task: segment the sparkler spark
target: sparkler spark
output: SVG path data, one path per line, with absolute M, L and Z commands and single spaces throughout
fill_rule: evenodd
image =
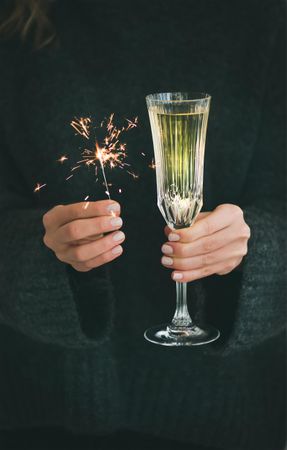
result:
M 155 170 L 156 166 L 155 161 L 156 160 L 152 159 L 151 164 L 150 163 L 148 167 L 154 170 Z
M 88 118 L 73 118 L 75 119 L 71 121 L 71 126 L 75 129 L 77 133 L 83 136 L 87 139 L 89 139 L 90 134 L 90 130 L 91 120 L 88 116 Z
M 60 157 L 57 161 L 63 164 L 64 162 L 64 161 L 68 160 L 68 157 L 65 155 L 64 155 Z
M 39 191 L 48 184 L 42 184 L 42 185 L 39 183 L 37 183 L 35 189 L 34 187 L 34 192 L 38 192 Z
M 84 200 L 85 201 L 87 202 L 83 205 L 83 209 L 87 209 L 89 205 L 90 202 L 86 200 L 90 199 L 89 198 L 89 195 L 87 195 Z
M 109 188 L 112 184 L 107 182 L 105 170 L 106 166 L 111 169 L 117 168 L 124 169 L 131 166 L 125 160 L 127 156 L 126 142 L 121 142 L 121 134 L 130 130 L 138 126 L 138 117 L 135 117 L 133 120 L 125 119 L 128 125 L 119 127 L 114 124 L 114 112 L 108 118 L 103 120 L 97 128 L 90 117 L 75 117 L 70 123 L 76 133 L 82 136 L 87 140 L 92 142 L 92 147 L 84 149 L 81 154 L 81 158 L 74 166 L 70 168 L 70 174 L 65 178 L 66 182 L 74 176 L 73 172 L 79 169 L 83 166 L 95 166 L 95 171 L 96 181 L 98 181 L 98 166 L 101 170 L 104 182 L 105 190 L 106 195 L 111 199 Z M 46 183 L 42 184 L 38 182 L 33 192 L 37 192 L 47 185 Z M 69 159 L 67 155 L 63 155 L 56 161 L 62 164 Z M 139 176 L 130 170 L 125 171 L 135 179 Z M 86 202 L 84 206 L 85 210 L 88 206 L 89 202 Z M 117 191 L 122 194 L 122 188 Z M 97 134 L 96 130 L 102 131 Z M 89 197 L 87 195 L 85 202 Z M 102 139 L 103 133 L 105 135 Z M 144 157 L 145 155 L 142 151 Z

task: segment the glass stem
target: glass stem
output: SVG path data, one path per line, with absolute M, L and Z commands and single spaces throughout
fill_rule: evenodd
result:
M 176 282 L 176 309 L 172 322 L 172 328 L 183 327 L 191 326 L 192 324 L 192 320 L 189 314 L 188 308 L 187 305 L 187 283 L 182 283 Z

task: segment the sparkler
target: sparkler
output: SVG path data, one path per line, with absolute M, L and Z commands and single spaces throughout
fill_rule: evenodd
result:
M 78 170 L 83 166 L 95 166 L 95 174 L 98 181 L 98 167 L 101 171 L 106 195 L 111 199 L 109 187 L 113 185 L 107 181 L 105 167 L 112 169 L 117 168 L 125 169 L 127 173 L 135 179 L 139 177 L 130 168 L 130 164 L 126 163 L 127 152 L 126 143 L 121 141 L 122 133 L 130 131 L 138 126 L 138 116 L 131 120 L 126 118 L 127 125 L 119 127 L 114 124 L 114 112 L 108 118 L 103 120 L 97 128 L 90 117 L 75 117 L 70 123 L 75 132 L 86 140 L 92 143 L 91 148 L 85 148 L 81 153 L 81 158 L 75 165 L 70 168 L 70 174 L 65 178 L 66 182 L 74 176 L 74 172 Z M 38 182 L 33 192 L 38 192 L 47 185 L 46 183 L 40 184 Z M 63 155 L 56 161 L 62 164 L 69 159 L 67 155 Z M 150 168 L 155 169 L 154 159 L 151 161 Z M 141 152 L 142 157 L 146 157 L 146 153 Z M 122 194 L 122 189 L 118 188 L 118 193 Z M 86 202 L 85 208 L 88 207 L 89 202 Z M 89 196 L 84 199 L 86 201 Z
M 105 170 L 105 166 L 113 169 L 117 167 L 123 169 L 130 164 L 125 162 L 125 158 L 127 157 L 126 144 L 120 141 L 120 135 L 138 126 L 138 117 L 136 117 L 132 120 L 126 118 L 127 125 L 119 128 L 114 123 L 114 112 L 109 117 L 109 118 L 102 121 L 99 128 L 105 131 L 105 135 L 100 145 L 96 133 L 97 127 L 94 127 L 92 121 L 89 117 L 85 118 L 75 118 L 71 121 L 71 125 L 77 133 L 89 141 L 93 139 L 93 148 L 84 150 L 81 155 L 82 159 L 78 161 L 76 166 L 72 167 L 71 172 L 79 168 L 83 165 L 89 166 L 91 165 L 95 166 L 95 173 L 97 176 L 97 168 L 99 163 L 101 169 L 107 196 L 111 198 Z M 126 171 L 135 179 L 139 176 L 129 170 Z M 62 161 L 63 157 L 59 159 Z

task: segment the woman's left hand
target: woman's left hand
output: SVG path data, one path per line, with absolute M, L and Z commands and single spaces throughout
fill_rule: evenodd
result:
M 183 282 L 187 282 L 202 278 L 214 274 L 223 275 L 229 273 L 239 265 L 246 254 L 248 250 L 247 244 L 250 237 L 250 228 L 246 223 L 243 216 L 243 212 L 238 206 L 231 204 L 221 204 L 214 211 L 200 213 L 196 221 L 192 227 L 172 231 L 169 227 L 165 227 L 165 233 L 169 241 L 162 246 L 162 251 L 164 255 L 162 258 L 162 263 L 165 267 L 174 269 L 171 275 L 173 280 Z

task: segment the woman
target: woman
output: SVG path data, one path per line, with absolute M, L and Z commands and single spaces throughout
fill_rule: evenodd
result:
M 2 32 L 14 35 L 0 45 L 3 64 L 1 72 L 2 131 L 1 160 L 1 294 L 0 309 L 2 342 L 1 357 L 0 426 L 2 430 L 38 427 L 61 427 L 74 434 L 110 435 L 114 432 L 125 431 L 161 438 L 179 448 L 182 444 L 223 449 L 281 449 L 284 441 L 284 265 L 282 256 L 284 231 L 283 117 L 284 113 L 284 43 L 283 2 L 270 0 L 234 3 L 225 1 L 181 2 L 175 10 L 173 2 L 156 1 L 152 4 L 95 0 L 52 1 L 15 1 L 14 13 L 7 10 Z M 151 155 L 152 146 L 144 99 L 147 93 L 190 90 L 211 92 L 212 101 L 206 150 L 204 211 L 191 229 L 173 231 L 163 227 L 163 221 L 156 208 L 154 174 L 139 155 L 143 152 Z M 100 120 L 112 112 L 123 118 L 138 115 L 140 127 L 129 135 L 129 161 L 142 175 L 134 181 L 118 171 L 110 174 L 116 186 L 121 186 L 122 196 L 113 191 L 113 200 L 104 200 L 103 188 L 86 170 L 67 180 L 69 167 L 55 162 L 64 154 L 77 161 L 79 144 L 68 124 L 74 116 L 95 116 Z M 149 325 L 170 319 L 174 305 L 174 287 L 165 270 L 175 281 L 190 281 L 190 294 L 201 316 L 222 330 L 222 337 L 217 343 L 198 349 L 167 349 L 149 344 L 143 340 L 143 332 Z M 37 181 L 47 185 L 36 196 L 33 191 Z M 83 198 L 88 194 L 92 196 L 90 204 L 84 209 Z

